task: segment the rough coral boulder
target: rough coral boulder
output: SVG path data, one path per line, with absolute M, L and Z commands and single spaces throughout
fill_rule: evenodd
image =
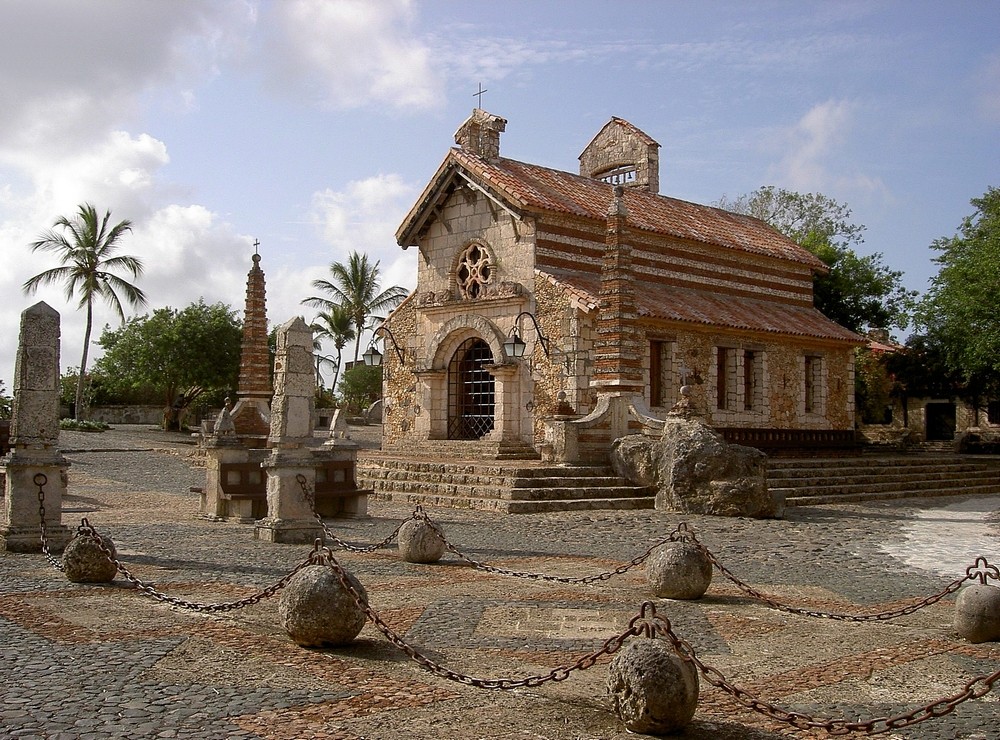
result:
M 780 515 L 778 501 L 768 492 L 765 454 L 753 448 L 727 443 L 720 434 L 696 417 L 667 416 L 662 435 L 658 440 L 634 434 L 617 440 L 612 448 L 612 462 L 617 474 L 635 482 L 657 487 L 656 509 L 683 513 L 768 518 Z

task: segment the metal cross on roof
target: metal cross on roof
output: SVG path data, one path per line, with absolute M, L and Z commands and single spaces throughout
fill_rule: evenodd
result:
M 258 239 L 255 239 L 253 245 L 255 249 L 255 254 L 259 254 L 259 247 L 260 243 Z
M 489 90 L 482 89 L 482 85 L 480 82 L 478 85 L 478 92 L 473 95 L 473 97 L 478 97 L 478 101 L 477 106 L 478 108 L 482 109 L 482 95 Z

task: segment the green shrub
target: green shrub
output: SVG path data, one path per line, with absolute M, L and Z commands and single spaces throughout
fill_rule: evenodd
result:
M 110 425 L 103 422 L 99 422 L 83 420 L 78 420 L 66 418 L 60 421 L 60 429 L 73 431 L 94 432 L 102 432 L 111 429 Z

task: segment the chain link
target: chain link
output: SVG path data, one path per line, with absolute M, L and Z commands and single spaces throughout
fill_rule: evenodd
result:
M 363 610 L 366 616 L 385 637 L 390 642 L 421 666 L 436 675 L 451 681 L 479 688 L 503 690 L 540 686 L 546 683 L 563 681 L 569 678 L 573 672 L 591 668 L 604 655 L 610 656 L 621 648 L 626 639 L 633 636 L 652 636 L 655 629 L 652 619 L 656 608 L 648 602 L 630 622 L 626 630 L 607 639 L 598 650 L 581 657 L 573 664 L 552 669 L 548 674 L 541 674 L 517 679 L 507 678 L 488 678 L 476 677 L 453 670 L 431 659 L 409 644 L 386 623 L 355 588 L 329 548 L 324 548 L 326 563 L 336 575 L 341 585 L 351 596 L 359 608 Z
M 301 473 L 295 476 L 314 517 L 321 527 L 326 537 L 341 549 L 357 553 L 369 553 L 386 548 L 397 537 L 398 533 L 406 522 L 402 522 L 394 531 L 380 542 L 372 545 L 364 546 L 355 546 L 342 539 L 331 531 L 316 509 L 316 501 L 314 491 L 309 487 L 307 478 Z M 417 510 L 421 510 L 418 505 Z
M 42 551 L 51 566 L 57 570 L 64 572 L 65 569 L 62 561 L 51 554 L 48 544 L 48 535 L 47 530 L 44 487 L 48 481 L 47 476 L 43 473 L 36 473 L 33 478 L 34 484 L 38 487 L 38 491 L 37 495 L 39 504 L 40 535 Z
M 409 644 L 386 623 L 354 587 L 331 550 L 318 539 L 308 557 L 276 582 L 252 595 L 236 601 L 207 604 L 173 597 L 138 579 L 121 563 L 96 529 L 84 517 L 78 530 L 78 536 L 90 537 L 125 579 L 145 595 L 180 608 L 206 613 L 226 612 L 255 604 L 276 594 L 301 570 L 312 565 L 325 565 L 332 569 L 340 583 L 371 622 L 388 640 L 421 666 L 442 678 L 478 688 L 510 690 L 566 680 L 575 672 L 593 667 L 601 657 L 614 655 L 629 637 L 663 637 L 669 641 L 680 658 L 694 665 L 708 683 L 730 695 L 744 707 L 799 729 L 821 729 L 835 736 L 853 733 L 880 734 L 951 714 L 961 703 L 986 696 L 1000 679 L 1000 670 L 968 680 L 958 692 L 927 703 L 905 714 L 855 721 L 815 717 L 802 713 L 788 711 L 757 697 L 733 683 L 717 669 L 701 661 L 690 643 L 675 634 L 668 619 L 658 615 L 654 603 L 645 602 L 624 631 L 607 639 L 598 650 L 583 656 L 570 665 L 555 668 L 549 672 L 517 679 L 476 677 L 453 670 L 431 659 Z M 988 578 L 1000 578 L 998 569 L 981 556 L 967 569 L 965 577 L 952 582 L 941 592 L 903 608 L 877 614 L 853 615 L 801 609 L 781 604 L 737 578 L 697 539 L 692 529 L 683 521 L 669 537 L 654 544 L 644 553 L 618 569 L 594 576 L 571 578 L 513 571 L 483 564 L 470 558 L 448 543 L 441 529 L 418 506 L 412 517 L 426 522 L 445 543 L 449 551 L 477 569 L 497 574 L 564 583 L 590 583 L 621 574 L 645 561 L 653 550 L 667 542 L 682 541 L 694 543 L 722 573 L 745 593 L 777 609 L 801 615 L 847 621 L 880 621 L 911 613 L 930 605 L 958 589 L 965 581 L 979 579 L 984 585 Z M 318 521 L 332 541 L 353 552 L 370 552 L 385 546 L 396 537 L 402 524 L 387 538 L 377 545 L 360 548 L 344 542 L 330 532 L 315 511 L 313 496 L 304 477 L 299 474 L 298 479 Z M 39 472 L 33 479 L 38 488 L 40 527 L 43 551 L 54 567 L 63 570 L 62 564 L 48 552 L 44 492 L 47 477 Z
M 716 568 L 742 592 L 774 609 L 801 616 L 851 622 L 867 622 L 886 621 L 914 613 L 921 609 L 934 604 L 958 590 L 965 582 L 979 578 L 984 584 L 987 577 L 998 578 L 997 568 L 989 564 L 984 557 L 980 556 L 974 565 L 967 568 L 966 575 L 949 583 L 943 590 L 913 603 L 896 609 L 876 613 L 860 614 L 849 614 L 806 609 L 785 604 L 747 584 L 724 566 L 714 554 L 698 540 L 693 531 L 687 524 L 682 521 L 670 538 L 676 541 L 690 542 L 698 547 Z
M 966 682 L 958 692 L 929 702 L 907 713 L 864 720 L 851 721 L 844 719 L 814 717 L 807 714 L 785 710 L 758 697 L 734 684 L 717 669 L 702 662 L 697 656 L 692 645 L 674 633 L 668 619 L 657 616 L 656 632 L 669 640 L 679 657 L 695 666 L 708 683 L 728 694 L 745 707 L 773 719 L 793 726 L 799 729 L 821 729 L 832 735 L 843 735 L 859 732 L 870 734 L 878 734 L 913 725 L 950 714 L 963 702 L 985 696 L 1000 678 L 1000 670 L 991 674 L 978 676 Z
M 236 601 L 216 603 L 195 602 L 171 596 L 142 581 L 131 573 L 104 541 L 96 529 L 84 518 L 79 529 L 80 535 L 90 537 L 123 577 L 139 591 L 154 599 L 184 609 L 204 613 L 216 613 L 232 611 L 256 604 L 265 599 L 273 596 L 288 584 L 292 577 L 307 566 L 323 564 L 320 555 L 321 541 L 316 539 L 313 549 L 306 559 L 277 581 L 252 595 Z
M 426 522 L 444 543 L 447 550 L 475 569 L 495 574 L 531 580 L 561 583 L 566 584 L 587 584 L 608 580 L 614 576 L 621 575 L 645 562 L 653 550 L 669 541 L 669 537 L 655 543 L 644 552 L 627 563 L 613 570 L 589 576 L 577 577 L 558 576 L 546 574 L 511 570 L 490 565 L 474 559 L 463 552 L 449 542 L 440 527 L 420 510 L 414 513 L 414 518 L 419 518 Z

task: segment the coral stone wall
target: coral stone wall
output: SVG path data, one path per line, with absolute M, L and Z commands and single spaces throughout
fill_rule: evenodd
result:
M 416 311 L 412 295 L 391 315 L 391 320 L 386 323 L 396 340 L 405 350 L 406 365 L 401 365 L 389 341 L 383 355 L 383 444 L 389 447 L 397 445 L 412 434 L 417 416 L 424 412 L 418 405 L 416 389 L 416 376 L 412 373 L 414 352 L 417 343 L 416 326 Z
M 780 344 L 767 336 L 673 330 L 647 325 L 645 331 L 648 338 L 661 340 L 669 336 L 673 352 L 669 377 L 679 384 L 681 367 L 687 368 L 692 404 L 716 427 L 768 427 L 788 429 L 852 429 L 854 424 L 853 380 L 853 353 L 850 347 L 813 347 L 803 344 Z M 758 387 L 748 410 L 745 402 L 742 358 L 732 361 L 727 372 L 736 373 L 726 409 L 719 409 L 717 381 L 719 346 L 741 353 L 748 349 L 759 355 L 756 382 Z M 823 403 L 810 413 L 805 410 L 805 359 L 807 355 L 820 358 L 820 383 L 815 392 Z M 649 387 L 649 350 L 647 346 L 645 361 L 647 395 Z M 674 389 L 666 389 L 665 396 L 671 398 Z
M 542 275 L 535 275 L 534 292 L 536 315 L 543 333 L 550 341 L 550 357 L 546 357 L 539 343 L 535 343 L 531 357 L 532 367 L 533 395 L 531 412 L 533 419 L 533 441 L 536 446 L 544 441 L 544 425 L 542 419 L 553 415 L 578 414 L 587 407 L 586 397 L 589 389 L 588 363 L 581 356 L 583 338 L 580 330 L 584 320 L 581 311 L 575 307 L 569 295 Z

